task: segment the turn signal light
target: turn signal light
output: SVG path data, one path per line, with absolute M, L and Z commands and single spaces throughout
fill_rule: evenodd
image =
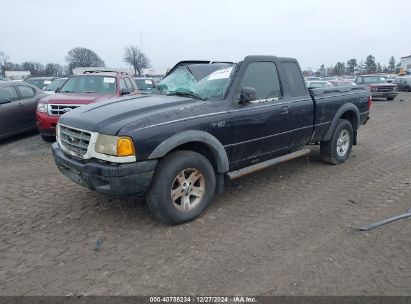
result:
M 131 138 L 125 137 L 120 137 L 117 142 L 117 156 L 133 156 L 135 155 L 135 151 L 133 141 L 132 142 Z

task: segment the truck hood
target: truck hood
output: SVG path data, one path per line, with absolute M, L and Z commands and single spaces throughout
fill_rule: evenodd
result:
M 117 135 L 123 129 L 122 135 L 127 135 L 127 130 L 133 130 L 154 124 L 186 117 L 188 115 L 193 115 L 193 111 L 197 114 L 196 108 L 200 105 L 204 105 L 204 102 L 194 99 L 186 97 L 159 95 L 144 95 L 136 97 L 123 97 L 95 103 L 80 107 L 65 114 L 60 118 L 59 123 L 69 126 L 89 131 L 113 135 Z
M 88 93 L 56 93 L 58 94 L 53 94 L 42 99 L 41 102 L 52 104 L 89 104 L 98 101 L 110 99 L 115 97 L 115 94 L 108 94 Z

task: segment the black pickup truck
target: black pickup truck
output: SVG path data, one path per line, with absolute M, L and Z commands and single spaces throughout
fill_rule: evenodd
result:
M 124 195 L 146 193 L 146 201 L 153 216 L 164 223 L 175 224 L 191 220 L 200 215 L 211 202 L 215 193 L 222 193 L 225 179 L 233 179 L 266 167 L 307 154 L 309 150 L 306 145 L 320 143 L 320 151 L 325 163 L 342 164 L 349 156 L 352 146 L 356 144 L 358 128 L 368 120 L 371 103 L 370 93 L 361 87 L 339 87 L 307 90 L 298 62 L 294 59 L 269 56 L 248 56 L 242 61 L 237 63 L 198 61 L 186 61 L 178 63 L 156 87 L 155 94 L 148 96 L 130 96 L 83 106 L 62 116 L 59 121 L 57 131 L 57 141 L 52 147 L 55 162 L 62 173 L 77 183 L 93 190 L 113 195 Z

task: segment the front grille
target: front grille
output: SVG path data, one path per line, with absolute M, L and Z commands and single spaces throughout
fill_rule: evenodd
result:
M 389 86 L 385 87 L 379 87 L 377 88 L 377 92 L 389 92 L 393 91 L 393 87 Z
M 72 152 L 78 157 L 83 157 L 87 152 L 91 136 L 91 133 L 87 132 L 60 125 L 59 126 L 59 139 L 62 146 L 68 150 Z
M 62 115 L 68 112 L 81 106 L 83 105 L 76 105 L 58 104 L 49 104 L 49 114 L 52 115 Z

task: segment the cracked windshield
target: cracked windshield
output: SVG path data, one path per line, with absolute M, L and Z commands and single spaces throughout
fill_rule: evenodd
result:
M 234 65 L 227 65 L 217 70 L 197 81 L 187 66 L 181 66 L 162 80 L 156 88 L 155 93 L 166 95 L 175 95 L 188 96 L 204 100 L 213 99 L 222 99 L 224 96 L 230 81 Z

